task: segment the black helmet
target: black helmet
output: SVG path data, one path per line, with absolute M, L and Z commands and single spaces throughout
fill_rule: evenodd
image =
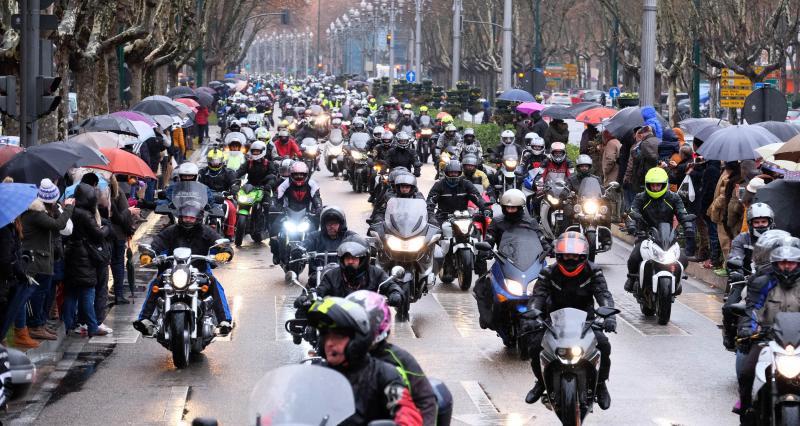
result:
M 773 272 L 778 279 L 780 284 L 785 287 L 794 287 L 800 275 L 800 248 L 790 245 L 783 245 L 772 250 L 770 254 L 770 262 L 772 265 Z M 791 262 L 795 264 L 794 270 L 784 271 L 780 266 L 780 262 Z
M 340 223 L 340 227 L 339 232 L 342 234 L 347 231 L 347 226 L 346 217 L 343 211 L 339 207 L 335 206 L 328 206 L 322 210 L 320 217 L 320 224 L 324 227 L 328 222 L 333 221 L 337 221 Z
M 204 207 L 199 201 L 189 200 L 183 203 L 178 209 L 177 213 L 179 226 L 188 230 L 200 226 Z
M 307 316 L 310 325 L 320 331 L 323 341 L 328 332 L 332 330 L 348 335 L 350 339 L 345 349 L 345 358 L 350 366 L 360 364 L 365 360 L 373 339 L 369 318 L 365 308 L 359 304 L 339 297 L 327 297 L 315 302 L 309 309 Z M 325 356 L 323 343 L 321 356 Z
M 457 160 L 450 160 L 445 166 L 444 171 L 446 182 L 454 186 L 459 180 L 462 173 L 462 168 L 461 163 Z
M 364 274 L 368 272 L 369 264 L 369 247 L 365 240 L 361 237 L 356 235 L 352 235 L 344 240 L 339 246 L 337 250 L 337 254 L 342 273 L 348 282 L 352 282 L 360 278 Z M 359 259 L 359 263 L 357 267 L 345 266 L 344 261 L 346 256 L 354 257 Z

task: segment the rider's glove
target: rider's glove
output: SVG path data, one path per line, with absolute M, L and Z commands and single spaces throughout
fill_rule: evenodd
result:
M 305 306 L 310 306 L 311 302 L 307 295 L 304 294 L 299 296 L 295 299 L 294 304 L 295 309 L 299 309 Z
M 608 333 L 615 332 L 616 332 L 617 324 L 616 320 L 613 316 L 605 319 L 603 325 L 603 330 Z
M 140 256 L 140 264 L 143 266 L 149 265 L 152 261 L 152 258 L 148 255 L 145 254 Z
M 396 291 L 391 293 L 388 297 L 388 303 L 389 305 L 394 307 L 398 307 L 401 305 L 402 301 L 402 294 Z
M 744 281 L 745 279 L 744 275 L 739 271 L 730 271 L 728 279 L 728 282 L 733 283 Z
M 215 256 L 214 257 L 216 261 L 221 262 L 228 262 L 231 258 L 231 254 L 227 252 L 222 252 L 215 254 Z

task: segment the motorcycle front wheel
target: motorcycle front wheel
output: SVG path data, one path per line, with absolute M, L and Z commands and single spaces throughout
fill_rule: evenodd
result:
M 457 270 L 460 290 L 467 291 L 471 286 L 474 265 L 474 254 L 468 249 L 459 250 L 458 257 L 458 272 Z
M 242 244 L 244 236 L 246 232 L 247 224 L 247 215 L 237 215 L 237 222 L 235 232 L 234 244 L 239 248 Z
M 170 325 L 170 347 L 172 354 L 174 364 L 176 368 L 181 369 L 188 367 L 191 350 L 191 341 L 190 332 L 187 321 L 185 312 L 177 312 L 172 315 Z
M 656 300 L 656 307 L 658 322 L 661 325 L 666 325 L 669 321 L 671 314 L 672 299 L 671 292 L 671 282 L 669 277 L 662 277 L 658 280 Z
M 796 425 L 800 425 L 800 405 L 796 404 L 785 403 L 780 406 L 780 414 L 781 418 L 778 424 L 782 426 Z
M 581 416 L 580 405 L 578 397 L 577 378 L 570 374 L 561 377 L 560 383 L 559 402 L 559 417 L 563 425 L 568 425 L 572 426 L 581 424 Z
M 586 239 L 588 240 L 589 246 L 589 252 L 588 259 L 590 262 L 594 262 L 596 257 L 597 250 L 596 243 L 596 231 L 587 231 L 585 234 Z

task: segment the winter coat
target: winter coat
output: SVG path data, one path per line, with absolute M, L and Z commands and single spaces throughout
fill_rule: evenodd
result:
M 344 297 L 358 290 L 368 290 L 378 292 L 378 286 L 389 278 L 385 271 L 376 266 L 370 265 L 368 271 L 355 283 L 350 283 L 345 280 L 344 274 L 340 266 L 329 270 L 323 275 L 321 283 L 317 287 L 317 295 L 321 298 L 327 296 Z M 398 284 L 394 282 L 389 282 L 382 287 L 380 293 L 387 296 L 396 292 L 403 294 L 402 290 Z
M 18 281 L 26 279 L 22 259 L 21 242 L 16 230 L 15 224 L 12 222 L 1 228 L 0 229 L 0 302 L 6 299 L 9 291 L 15 284 Z
M 397 367 L 404 380 L 406 386 L 410 389 L 412 398 L 415 404 L 422 416 L 424 425 L 435 425 L 437 420 L 438 404 L 436 396 L 428 378 L 425 375 L 423 370 L 415 358 L 410 353 L 403 349 L 384 340 L 371 350 L 370 354 L 376 358 Z
M 448 215 L 460 210 L 466 210 L 468 201 L 472 201 L 481 210 L 486 208 L 485 203 L 480 193 L 471 182 L 462 176 L 456 184 L 452 186 L 447 182 L 447 179 L 441 179 L 434 184 L 430 191 L 426 200 L 429 218 L 436 217 L 436 220 L 441 223 Z
M 96 217 L 96 210 L 97 202 L 94 188 L 86 184 L 79 184 L 75 191 L 76 204 L 72 214 L 73 228 L 73 233 L 70 237 L 65 252 L 65 285 L 72 287 L 96 287 L 98 275 L 98 267 L 93 264 L 88 251 L 87 244 L 92 244 L 98 246 L 102 245 L 111 232 L 110 227 L 98 225 Z
M 214 192 L 221 192 L 228 191 L 238 178 L 236 171 L 223 167 L 216 171 L 204 166 L 204 168 L 199 171 L 198 181 L 205 185 Z
M 696 208 L 698 212 L 705 215 L 715 199 L 715 188 L 721 175 L 721 165 L 719 161 L 710 160 L 705 162 L 705 166 L 702 170 L 702 174 L 700 180 L 700 185 L 695 187 L 697 190 L 698 186 L 700 190 L 696 197 L 696 203 L 699 198 L 700 201 Z
M 645 124 L 651 127 L 655 136 L 660 139 L 663 138 L 663 129 L 659 120 L 657 114 L 656 110 L 651 106 L 646 106 L 641 109 L 641 114 Z
M 124 192 L 120 190 L 116 197 L 112 200 L 111 207 L 111 216 L 110 218 L 113 235 L 116 240 L 125 241 L 134 234 L 135 228 L 133 216 L 129 209 L 129 204 Z
M 557 142 L 568 143 L 569 133 L 568 129 L 565 125 L 562 129 L 558 129 L 552 122 L 548 128 L 546 133 L 544 137 L 546 148 L 549 150 L 552 143 Z
M 613 181 L 619 182 L 619 167 L 618 160 L 620 156 L 622 146 L 619 140 L 615 138 L 608 141 L 604 146 L 602 157 L 602 171 L 604 180 L 603 180 L 606 185 Z
M 739 319 L 739 335 L 749 335 L 760 327 L 764 328 L 772 325 L 778 312 L 800 312 L 800 286 L 797 282 L 789 289 L 779 284 L 778 279 L 771 273 L 759 275 L 749 282 L 747 294 L 745 300 L 745 310 L 747 314 Z
M 636 195 L 631 206 L 631 213 L 636 213 L 642 216 L 644 223 L 650 227 L 654 227 L 661 223 L 668 223 L 672 224 L 673 218 L 677 217 L 678 221 L 682 224 L 688 223 L 686 212 L 683 201 L 680 196 L 673 192 L 667 191 L 664 195 L 656 199 L 651 198 L 646 192 L 642 192 Z M 639 230 L 644 231 L 644 229 Z
M 390 149 L 387 154 L 387 157 L 390 169 L 397 167 L 404 167 L 410 171 L 413 171 L 414 175 L 418 177 L 421 172 L 421 164 L 416 151 L 410 144 L 408 148 L 404 148 L 397 146 Z
M 707 210 L 707 214 L 712 221 L 717 224 L 724 224 L 724 220 L 727 213 L 727 206 L 729 200 L 725 198 L 727 184 L 729 184 L 731 172 L 727 170 L 723 171 L 718 180 L 713 195 L 713 201 Z
M 386 395 L 387 388 L 396 387 L 405 389 L 400 374 L 394 366 L 368 355 L 364 361 L 355 365 L 351 365 L 346 369 L 336 369 L 348 379 L 352 387 L 355 404 L 355 413 L 340 424 L 344 426 L 365 425 L 374 420 L 392 420 L 392 416 L 387 406 L 389 402 Z
M 588 261 L 583 270 L 576 277 L 567 277 L 562 274 L 557 264 L 553 264 L 546 267 L 541 271 L 528 304 L 529 307 L 539 309 L 546 317 L 550 313 L 563 308 L 573 308 L 585 311 L 589 319 L 594 318 L 594 308 L 596 300 L 598 306 L 614 307 L 614 299 L 609 291 L 601 267 Z
M 744 207 L 738 199 L 737 192 L 739 185 L 745 185 L 742 183 L 736 183 L 731 196 L 728 200 L 726 207 L 726 214 L 725 227 L 730 236 L 735 236 L 740 232 L 744 217 Z M 734 184 L 732 181 L 730 184 Z
M 157 255 L 171 255 L 175 248 L 182 247 L 187 247 L 191 249 L 193 254 L 200 255 L 207 255 L 211 247 L 216 244 L 217 240 L 222 238 L 217 232 L 208 226 L 204 225 L 200 225 L 188 230 L 178 225 L 170 225 L 154 236 L 151 245 Z M 201 260 L 196 260 L 191 263 L 201 271 L 207 270 L 206 262 Z
M 66 206 L 63 213 L 54 217 L 47 213 L 45 204 L 38 198 L 31 203 L 28 209 L 21 217 L 24 235 L 22 241 L 23 250 L 29 250 L 33 252 L 33 260 L 27 267 L 27 275 L 44 274 L 53 275 L 53 266 L 56 254 L 62 250 L 56 250 L 55 244 L 61 241 L 57 232 L 65 228 L 73 212 L 73 206 Z

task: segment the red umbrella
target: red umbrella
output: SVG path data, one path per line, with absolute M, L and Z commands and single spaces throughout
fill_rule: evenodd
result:
M 0 165 L 4 164 L 17 154 L 23 150 L 20 146 L 12 145 L 0 144 Z
M 157 178 L 149 166 L 140 158 L 136 155 L 118 148 L 101 148 L 100 151 L 109 159 L 109 164 L 105 165 L 92 165 L 86 167 L 109 171 L 116 174 L 129 175 L 146 178 Z
M 615 115 L 618 111 L 612 108 L 600 107 L 602 108 L 594 108 L 584 111 L 580 113 L 576 116 L 576 121 L 585 123 L 590 124 L 601 124 L 603 120 L 611 117 Z
M 178 102 L 183 104 L 190 108 L 196 113 L 200 106 L 198 102 L 192 99 L 188 98 L 178 98 L 173 101 Z

